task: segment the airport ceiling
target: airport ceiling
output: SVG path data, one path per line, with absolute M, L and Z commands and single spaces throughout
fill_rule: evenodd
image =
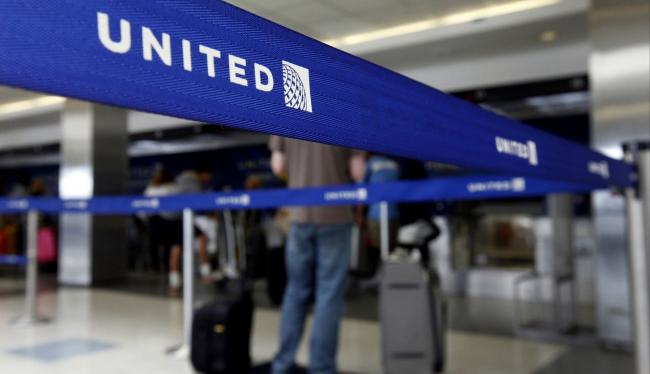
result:
M 319 0 L 315 1 L 303 0 L 227 0 L 228 2 L 290 28 L 315 38 L 323 40 L 333 39 L 347 35 L 366 32 L 402 24 L 428 18 L 475 10 L 491 6 L 513 3 L 513 0 Z
M 32 99 L 38 97 L 40 94 L 28 91 L 21 90 L 15 89 L 11 89 L 3 87 L 0 87 L 0 103 L 4 103 L 13 102 Z

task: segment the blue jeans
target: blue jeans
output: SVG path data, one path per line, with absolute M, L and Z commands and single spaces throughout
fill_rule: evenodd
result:
M 349 264 L 351 239 L 351 225 L 347 224 L 326 225 L 306 224 L 293 224 L 290 229 L 286 250 L 286 260 L 288 282 L 283 301 L 280 328 L 280 349 L 273 362 L 273 374 L 289 373 L 294 364 L 295 357 L 303 332 L 310 297 L 313 289 L 315 296 L 314 318 L 310 346 L 309 372 L 315 374 L 336 374 L 336 360 L 339 326 L 344 306 L 344 294 L 345 282 Z

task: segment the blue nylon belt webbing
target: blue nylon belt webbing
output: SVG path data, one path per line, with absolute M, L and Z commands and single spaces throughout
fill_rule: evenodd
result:
M 27 261 L 27 257 L 22 255 L 0 255 L 0 265 L 17 265 L 22 266 L 26 265 Z
M 164 212 L 179 211 L 185 208 L 198 210 L 247 209 L 259 209 L 286 206 L 312 206 L 369 204 L 383 201 L 392 202 L 444 201 L 539 196 L 551 193 L 577 193 L 590 191 L 592 186 L 514 176 L 473 176 L 471 177 L 450 177 L 419 181 L 405 181 L 381 184 L 333 186 L 327 187 L 295 189 L 276 189 L 157 197 L 130 196 L 98 197 L 87 200 L 61 200 L 56 198 L 24 199 L 0 199 L 0 213 L 18 213 L 33 210 L 51 213 L 68 212 L 90 212 L 98 214 L 120 214 Z
M 475 169 L 591 184 L 595 187 L 631 184 L 631 167 L 575 144 L 497 115 L 373 64 L 340 51 L 220 1 L 158 0 L 98 1 L 5 0 L 0 3 L 0 83 L 139 110 L 268 133 L 425 160 L 433 160 Z M 208 75 L 210 63 L 214 65 L 214 78 Z

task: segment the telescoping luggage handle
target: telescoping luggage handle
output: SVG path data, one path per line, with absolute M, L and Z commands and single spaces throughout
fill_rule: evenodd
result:
M 226 243 L 225 261 L 224 261 L 226 273 L 229 276 L 237 277 L 241 276 L 242 268 L 246 266 L 243 254 L 243 243 L 242 239 L 244 234 L 240 232 L 240 228 L 236 227 L 233 217 L 233 212 L 228 209 L 223 211 L 224 220 Z M 238 257 L 238 247 L 241 250 Z M 242 241 L 239 244 L 238 241 Z
M 382 262 L 386 262 L 388 259 L 390 251 L 389 244 L 389 235 L 388 208 L 388 204 L 385 200 L 380 203 L 380 246 L 381 258 Z

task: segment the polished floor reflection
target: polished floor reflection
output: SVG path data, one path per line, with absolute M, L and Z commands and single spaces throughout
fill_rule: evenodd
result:
M 126 292 L 119 290 L 65 288 L 44 290 L 39 294 L 40 313 L 53 317 L 52 323 L 33 326 L 10 326 L 9 321 L 24 311 L 22 294 L 11 291 L 22 287 L 21 282 L 0 280 L 0 373 L 54 373 L 193 373 L 187 361 L 164 355 L 164 350 L 180 341 L 182 313 L 180 301 L 141 293 Z M 613 368 L 618 373 L 633 372 L 631 355 L 606 353 L 594 348 L 574 348 L 558 344 L 519 340 L 508 336 L 452 331 L 448 333 L 448 373 L 544 373 L 611 373 Z M 346 317 L 341 334 L 340 367 L 344 373 L 381 373 L 379 325 L 371 318 L 358 318 Z M 252 352 L 256 364 L 270 360 L 277 346 L 278 313 L 274 308 L 262 307 L 256 309 Z M 307 351 L 304 343 L 299 354 L 299 363 L 307 363 Z

